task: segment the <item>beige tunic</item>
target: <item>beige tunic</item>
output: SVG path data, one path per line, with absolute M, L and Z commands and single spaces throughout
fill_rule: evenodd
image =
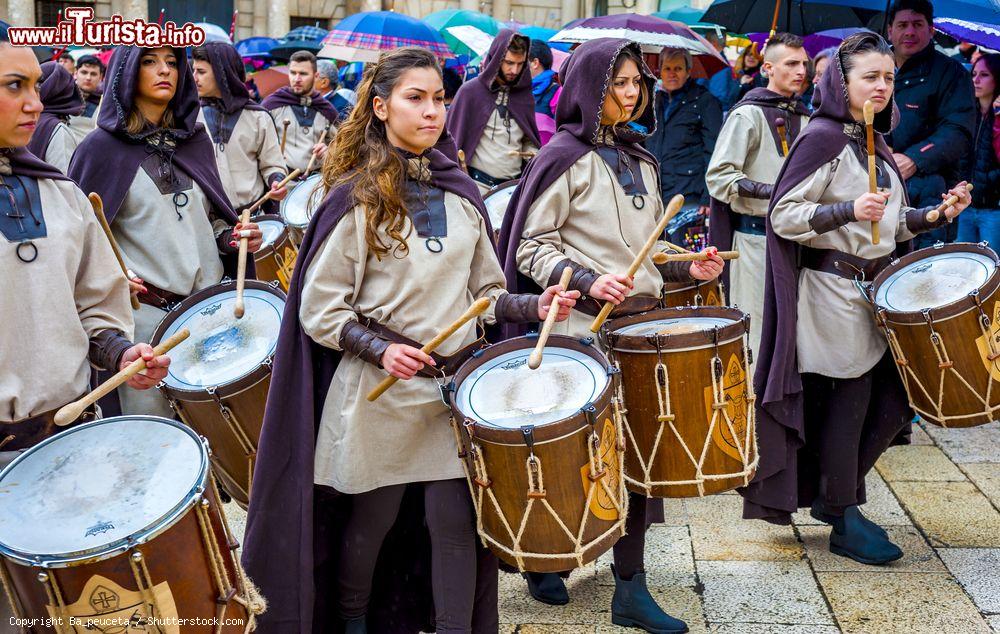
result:
M 270 115 L 265 111 L 243 109 L 225 146 L 213 143 L 216 161 L 225 192 L 234 208 L 238 209 L 254 203 L 268 190 L 267 179 L 274 174 L 285 175 L 285 163 L 280 151 L 278 135 Z M 208 127 L 201 110 L 198 118 Z
M 69 124 L 70 132 L 76 140 L 77 145 L 82 142 L 83 138 L 97 127 L 97 121 L 99 110 L 96 110 L 93 116 L 89 117 L 83 115 L 73 116 L 69 116 Z
M 484 129 L 483 135 L 470 161 L 469 165 L 495 178 L 507 180 L 519 177 L 522 171 L 523 160 L 522 156 L 510 154 L 514 152 L 536 152 L 538 148 L 523 131 L 512 116 L 509 120 L 510 128 L 505 127 L 504 121 L 495 107 Z M 485 194 L 491 188 L 476 181 L 481 193 Z M 504 91 L 500 91 L 496 102 L 500 103 L 503 98 Z
M 185 192 L 189 199 L 187 205 L 180 208 L 180 219 L 176 213 L 172 194 L 162 194 L 141 166 L 112 224 L 112 231 L 120 246 L 126 265 L 143 280 L 163 290 L 185 296 L 217 283 L 222 279 L 224 272 L 215 237 L 229 226 L 223 221 L 210 219 L 211 204 L 197 183 L 193 181 L 191 189 Z M 118 391 L 122 401 L 123 413 L 173 416 L 166 402 L 155 390 L 139 391 L 123 386 Z M 137 339 L 147 341 L 167 313 L 143 303 L 135 314 Z
M 853 282 L 837 275 L 803 268 L 799 274 L 797 320 L 797 346 L 799 372 L 817 373 L 836 378 L 856 378 L 871 369 L 883 355 L 887 346 L 884 336 L 877 330 L 870 305 L 863 299 Z M 896 241 L 907 241 L 914 236 L 906 227 L 905 216 L 909 208 L 903 206 L 902 187 L 895 173 L 890 171 L 891 182 L 890 199 L 880 224 L 881 238 L 879 245 L 872 245 L 870 222 L 851 222 L 837 229 L 819 234 L 811 229 L 809 222 L 819 205 L 855 200 L 868 191 L 867 167 L 861 163 L 850 147 L 846 147 L 839 156 L 819 169 L 812 177 L 803 181 L 776 203 L 771 215 L 772 226 L 778 235 L 813 248 L 834 249 L 868 259 L 883 257 L 894 251 Z
M 445 250 L 432 254 L 415 231 L 408 238 L 410 253 L 404 257 L 385 256 L 381 261 L 368 251 L 364 237 L 365 215 L 360 206 L 342 220 L 324 242 L 306 274 L 299 316 L 304 330 L 318 343 L 338 351 L 341 331 L 346 322 L 367 317 L 415 341 L 428 342 L 440 329 L 454 321 L 480 296 L 495 299 L 504 293 L 504 275 L 493 251 L 490 235 L 477 211 L 467 200 L 446 192 L 447 237 L 440 238 Z M 344 493 L 355 494 L 395 484 L 465 477 L 449 421 L 449 409 L 442 403 L 438 386 L 433 379 L 419 377 L 398 383 L 372 404 L 364 396 L 388 375 L 384 370 L 348 354 L 342 358 L 330 386 L 322 414 L 315 455 L 315 483 L 330 486 Z M 448 356 L 477 339 L 476 325 L 470 322 L 442 344 L 437 352 Z M 492 307 L 484 320 L 493 323 Z
M 518 270 L 545 289 L 556 265 L 567 258 L 602 275 L 625 273 L 653 230 L 664 211 L 655 167 L 645 162 L 640 162 L 643 180 L 649 194 L 642 197 L 644 206 L 638 210 L 633 203 L 633 197 L 625 192 L 604 160 L 594 150 L 579 159 L 534 201 L 526 218 L 516 255 Z M 635 287 L 630 295 L 657 297 L 661 295 L 663 279 L 650 258 L 646 259 L 634 277 Z M 577 337 L 592 336 L 589 327 L 594 318 L 580 311 L 573 311 L 568 320 L 554 324 L 552 332 Z
M 33 241 L 39 250 L 35 262 L 25 263 L 16 257 L 16 245 L 0 235 L 0 257 L 5 271 L 0 310 L 3 325 L 0 335 L 0 423 L 18 421 L 59 407 L 85 393 L 88 388 L 91 368 L 87 358 L 90 337 L 110 328 L 133 338 L 133 323 L 126 282 L 88 200 L 77 186 L 71 182 L 40 179 L 38 183 L 47 236 Z
M 308 166 L 313 146 L 321 141 L 329 145 L 335 136 L 335 128 L 321 113 L 316 112 L 312 127 L 300 127 L 291 106 L 283 106 L 269 112 L 275 125 L 278 137 L 280 151 L 280 140 L 284 130 L 283 121 L 287 118 L 290 122 L 287 130 L 284 157 L 288 170 L 300 169 L 304 172 Z M 329 133 L 323 138 L 329 124 Z M 320 158 L 313 165 L 319 165 Z
M 66 123 L 61 122 L 56 125 L 45 152 L 44 160 L 58 169 L 65 174 L 68 170 L 70 161 L 76 148 L 79 143 L 79 139 L 75 137 L 70 128 Z

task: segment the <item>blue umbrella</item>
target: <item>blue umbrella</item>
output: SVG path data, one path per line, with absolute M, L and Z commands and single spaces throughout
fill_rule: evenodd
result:
M 802 35 L 806 35 L 832 29 L 867 27 L 885 12 L 885 0 L 778 0 L 780 7 L 776 29 Z M 776 4 L 775 0 L 715 0 L 702 17 L 703 22 L 718 24 L 735 33 L 766 33 L 771 30 L 774 11 Z
M 237 50 L 242 57 L 255 58 L 265 58 L 270 57 L 270 50 L 279 45 L 279 41 L 277 39 L 266 37 L 255 36 L 241 40 L 235 45 Z
M 426 23 L 404 14 L 388 11 L 376 11 L 356 13 L 342 20 L 324 37 L 324 43 L 330 45 L 373 50 L 389 50 L 405 46 L 416 46 L 428 49 L 439 57 L 445 59 L 455 56 L 439 32 Z
M 302 26 L 291 30 L 270 51 L 270 55 L 275 58 L 286 61 L 297 51 L 304 50 L 317 54 L 322 48 L 322 39 L 328 34 L 326 30 L 313 26 Z
M 1000 24 L 993 24 L 969 21 L 951 18 L 936 18 L 934 24 L 936 29 L 949 35 L 960 41 L 967 42 L 995 50 L 1000 49 Z
M 568 52 L 572 45 L 567 43 L 549 42 L 550 38 L 558 32 L 557 30 L 538 26 L 528 25 L 522 25 L 517 28 L 518 32 L 534 40 L 540 40 L 549 44 L 550 47 Z
M 962 20 L 975 23 L 1000 24 L 1000 3 L 995 0 L 935 0 L 934 5 L 935 22 L 939 18 L 946 18 Z
M 324 29 L 314 26 L 307 25 L 295 28 L 288 32 L 283 39 L 294 41 L 321 41 L 327 35 L 328 31 Z

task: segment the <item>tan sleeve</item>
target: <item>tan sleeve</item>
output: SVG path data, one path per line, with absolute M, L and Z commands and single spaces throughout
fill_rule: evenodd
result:
M 730 205 L 738 196 L 737 182 L 748 177 L 743 169 L 748 156 L 755 152 L 759 142 L 758 127 L 754 124 L 751 108 L 740 108 L 732 111 L 726 120 L 719 134 L 706 174 L 706 182 L 709 194 L 713 197 Z
M 771 224 L 775 232 L 783 238 L 798 242 L 806 242 L 820 235 L 815 229 L 814 217 L 820 207 L 819 202 L 832 177 L 832 162 L 828 162 L 809 178 L 801 182 L 777 201 L 770 214 Z
M 276 127 L 269 114 L 265 113 L 257 113 L 261 115 L 258 122 L 258 154 L 257 158 L 260 173 L 265 183 L 268 184 L 268 179 L 272 174 L 279 173 L 283 176 L 285 175 L 285 164 L 280 151 L 280 144 Z
M 340 221 L 323 243 L 307 270 L 303 280 L 299 317 L 303 330 L 317 343 L 335 350 L 342 350 L 339 343 L 342 329 L 348 322 L 359 319 L 353 307 L 362 282 L 367 253 L 363 234 L 357 230 L 358 214 L 356 210 Z
M 572 195 L 572 168 L 569 169 L 542 193 L 531 206 L 527 215 L 516 253 L 516 261 L 519 272 L 531 278 L 542 288 L 547 287 L 552 272 L 557 264 L 567 258 L 562 249 L 560 229 L 568 218 Z
M 46 149 L 44 160 L 58 169 L 65 174 L 67 172 L 70 161 L 77 145 L 68 127 L 65 123 L 59 123 L 54 132 Z
M 469 277 L 468 288 L 476 300 L 487 296 L 491 301 L 490 308 L 483 314 L 482 319 L 490 325 L 496 323 L 495 314 L 496 299 L 507 292 L 505 288 L 506 283 L 504 274 L 494 249 L 492 239 L 480 214 L 471 203 L 462 198 L 462 203 L 465 210 L 473 218 L 478 219 L 479 227 L 479 238 Z

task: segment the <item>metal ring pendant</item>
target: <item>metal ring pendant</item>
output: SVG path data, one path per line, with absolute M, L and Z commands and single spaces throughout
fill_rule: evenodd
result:
M 187 205 L 189 201 L 189 198 L 187 194 L 183 192 L 178 192 L 173 194 L 173 203 L 178 207 L 183 207 Z
M 25 263 L 30 263 L 36 260 L 38 255 L 38 250 L 36 245 L 30 241 L 23 241 L 18 244 L 15 252 L 18 258 Z M 22 248 L 29 247 L 31 248 L 31 258 L 26 258 L 22 253 Z
M 632 198 L 632 203 L 635 208 L 642 210 L 645 206 L 645 200 L 643 196 L 636 194 Z
M 441 253 L 443 250 L 443 244 L 438 237 L 430 237 L 425 240 L 425 245 L 428 250 L 433 253 Z M 436 244 L 436 247 L 431 246 Z

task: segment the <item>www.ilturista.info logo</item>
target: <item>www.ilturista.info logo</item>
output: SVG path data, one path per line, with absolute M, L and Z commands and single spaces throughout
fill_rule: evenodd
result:
M 108 21 L 93 22 L 94 10 L 90 7 L 68 7 L 64 13 L 64 19 L 60 20 L 55 27 L 9 27 L 10 44 L 17 46 L 51 46 L 55 47 L 72 45 L 98 47 L 106 45 L 134 45 L 146 48 L 199 46 L 205 42 L 205 31 L 189 22 L 181 26 L 169 20 L 163 25 L 148 22 L 142 19 L 127 20 L 120 15 L 113 15 Z

